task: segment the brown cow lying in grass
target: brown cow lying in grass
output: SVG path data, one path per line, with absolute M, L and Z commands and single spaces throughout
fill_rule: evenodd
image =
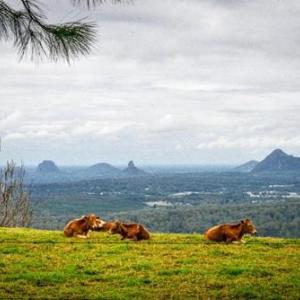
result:
M 150 238 L 150 234 L 142 225 L 133 223 L 134 224 L 127 224 L 117 221 L 113 223 L 110 223 L 108 232 L 112 234 L 120 234 L 121 236 L 121 240 L 128 239 L 130 239 L 136 241 L 143 240 L 147 240 Z
M 224 242 L 229 243 L 234 242 L 245 243 L 242 239 L 243 235 L 245 234 L 249 234 L 253 235 L 256 234 L 256 229 L 254 225 L 250 219 L 247 219 L 243 220 L 239 223 L 234 225 L 224 224 L 215 226 L 207 230 L 204 235 L 206 239 L 213 241 L 220 242 Z
M 102 227 L 105 223 L 104 221 L 103 221 L 98 217 L 94 214 L 90 214 L 86 215 L 81 217 L 82 218 L 72 220 L 67 223 L 64 229 L 64 235 L 67 237 L 74 237 L 87 238 L 90 230 L 96 230 Z

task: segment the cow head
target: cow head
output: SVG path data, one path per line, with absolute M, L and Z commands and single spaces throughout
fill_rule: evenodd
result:
M 109 233 L 112 234 L 120 234 L 121 232 L 121 226 L 122 226 L 120 221 L 115 221 L 117 222 L 112 223 L 111 228 L 110 226 Z
M 246 220 L 242 220 L 241 222 L 243 225 L 244 232 L 252 235 L 255 235 L 257 232 L 256 228 L 250 219 L 244 219 Z
M 84 218 L 88 224 L 91 229 L 97 229 L 103 227 L 103 225 L 106 223 L 94 214 L 88 214 L 90 215 L 86 215 Z
M 103 219 L 102 221 L 100 217 L 96 217 L 96 222 L 97 224 L 95 229 L 97 230 L 102 229 L 103 229 L 104 225 L 105 226 L 106 223 Z

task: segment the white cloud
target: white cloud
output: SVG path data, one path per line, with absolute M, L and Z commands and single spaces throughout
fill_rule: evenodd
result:
M 253 137 L 247 138 L 243 137 L 235 138 L 220 137 L 215 140 L 199 143 L 196 148 L 199 149 L 217 149 L 215 148 L 224 149 L 240 149 L 241 151 L 245 151 L 245 149 L 249 149 L 261 148 L 266 149 L 270 148 L 270 149 L 278 147 L 300 147 L 300 136 L 297 136 L 293 138 L 277 137 Z
M 136 158 L 145 163 L 193 163 L 232 162 L 255 158 L 275 147 L 282 147 L 300 156 L 299 134 L 300 94 L 299 84 L 300 76 L 300 44 L 297 38 L 300 27 L 300 3 L 294 0 L 288 2 L 271 0 L 239 1 L 153 0 L 135 1 L 133 5 L 105 5 L 91 12 L 72 8 L 68 0 L 61 1 L 46 2 L 51 13 L 50 20 L 57 21 L 68 20 L 88 14 L 99 23 L 99 41 L 92 55 L 71 65 L 45 63 L 37 65 L 27 61 L 19 62 L 9 43 L 1 42 L 0 47 L 0 63 L 4 76 L 0 76 L 0 132 L 4 143 L 2 159 L 16 157 L 30 163 L 36 163 L 45 157 L 56 159 L 63 163 L 88 163 L 104 159 L 113 162 L 120 162 L 128 158 Z
M 22 114 L 21 113 L 20 111 L 14 111 L 10 113 L 9 113 L 5 116 L 0 119 L 0 130 L 3 131 L 10 127 L 15 125 L 20 119 Z

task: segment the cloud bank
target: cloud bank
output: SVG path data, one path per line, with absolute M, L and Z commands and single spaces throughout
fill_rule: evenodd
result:
M 1 162 L 11 158 L 22 160 L 27 164 L 34 164 L 43 159 L 53 159 L 62 164 L 88 164 L 100 161 L 123 163 L 131 159 L 147 164 L 160 163 L 168 164 L 175 163 L 238 163 L 250 159 L 260 159 L 272 149 L 280 147 L 300 157 L 300 86 L 300 41 L 298 37 L 300 29 L 300 2 L 295 0 L 287 1 L 264 0 L 244 1 L 142 0 L 126 5 L 104 5 L 91 12 L 70 6 L 69 1 L 55 1 L 48 5 L 51 20 L 58 21 L 89 15 L 89 19 L 96 20 L 99 28 L 98 41 L 92 55 L 70 65 L 45 63 L 37 65 L 27 60 L 20 62 L 11 44 L 0 42 L 0 63 L 2 75 L 0 79 L 0 131 L 2 142 Z

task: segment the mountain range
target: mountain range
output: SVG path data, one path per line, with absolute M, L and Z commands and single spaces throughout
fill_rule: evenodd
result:
M 102 178 L 116 178 L 138 176 L 144 176 L 149 174 L 141 169 L 135 166 L 134 162 L 132 161 L 129 162 L 127 167 L 123 169 L 119 168 L 107 163 L 103 162 L 98 163 L 88 167 L 63 167 L 59 168 L 54 161 L 50 160 L 44 160 L 39 164 L 35 170 L 31 169 L 26 172 L 26 181 L 33 183 L 43 183 L 62 182 L 66 182 L 82 180 L 86 180 Z
M 266 158 L 259 163 L 253 168 L 252 172 L 256 173 L 259 172 L 271 172 L 292 171 L 300 171 L 300 158 L 298 157 L 294 157 L 293 155 L 289 155 L 280 149 L 275 149 L 277 150 L 272 151 Z
M 286 154 L 283 150 L 279 149 L 275 149 L 260 162 L 256 161 L 250 161 L 246 163 L 234 168 L 233 171 L 240 172 L 250 172 L 254 173 L 269 172 L 285 172 L 300 171 L 300 158 L 295 156 Z
M 44 160 L 38 165 L 36 169 L 31 169 L 26 172 L 26 182 L 35 183 L 67 182 L 82 180 L 88 180 L 102 178 L 116 178 L 140 176 L 146 176 L 150 174 L 135 166 L 134 161 L 129 161 L 128 166 L 124 169 L 116 167 L 105 162 L 101 162 L 88 167 L 63 167 L 59 168 L 52 160 Z M 300 158 L 292 155 L 289 155 L 280 149 L 275 149 L 261 161 L 252 160 L 234 168 L 230 171 L 245 173 L 261 173 L 266 172 L 270 173 L 285 172 L 291 172 L 300 171 Z

